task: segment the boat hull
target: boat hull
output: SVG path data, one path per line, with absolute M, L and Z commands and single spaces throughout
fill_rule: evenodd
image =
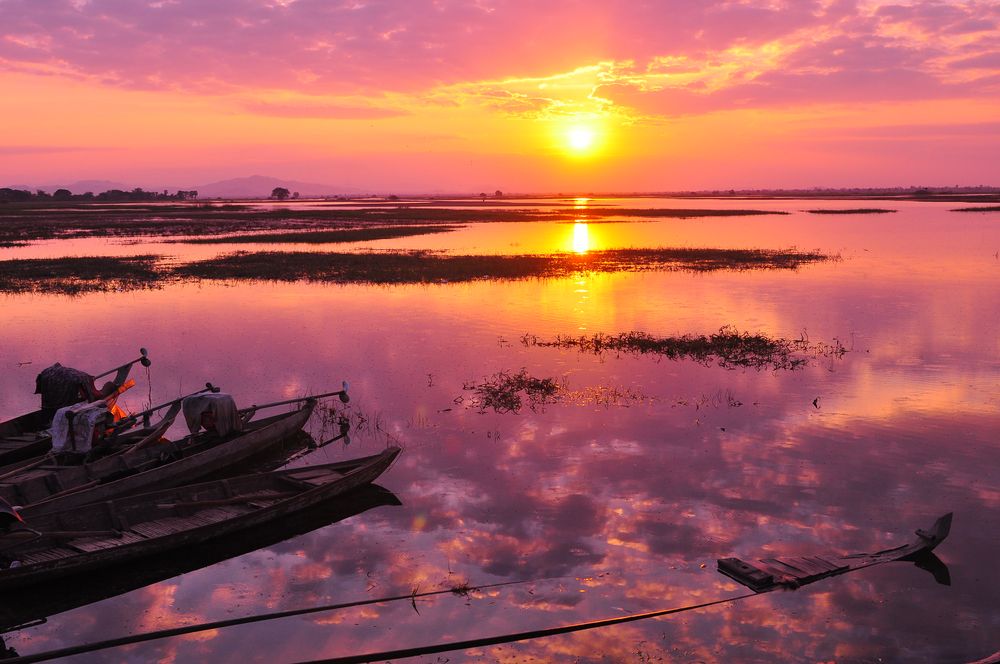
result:
M 39 501 L 24 507 L 20 513 L 26 518 L 31 518 L 44 514 L 136 493 L 171 487 L 203 478 L 262 453 L 302 429 L 315 408 L 316 402 L 310 401 L 298 410 L 278 417 L 270 418 L 271 422 L 264 426 L 250 430 L 204 450 L 152 468 L 67 494 Z
M 45 547 L 4 543 L 13 536 L 0 537 L 0 549 L 9 560 L 19 560 L 22 555 L 27 562 L 0 570 L 0 592 L 137 560 L 159 553 L 207 542 L 293 515 L 371 483 L 390 467 L 400 452 L 400 448 L 393 447 L 378 455 L 341 463 L 238 477 L 131 496 L 114 501 L 74 508 L 26 519 L 27 525 L 43 534 L 103 524 L 121 527 L 117 536 L 106 535 L 69 539 L 64 544 Z M 207 502 L 204 497 L 246 492 L 248 504 L 254 503 L 252 492 L 259 486 L 269 487 L 281 483 L 281 476 L 292 478 L 291 482 L 303 485 L 310 484 L 293 479 L 317 469 L 340 476 L 316 486 L 301 486 L 293 495 L 246 511 L 228 516 L 226 510 L 211 508 L 186 516 L 177 516 L 173 514 L 187 505 Z M 175 532 L 168 532 L 178 526 L 178 519 L 191 527 Z M 140 515 L 149 512 L 152 518 L 142 522 Z

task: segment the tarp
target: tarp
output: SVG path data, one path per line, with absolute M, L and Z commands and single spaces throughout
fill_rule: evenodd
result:
M 95 428 L 99 431 L 108 425 L 113 418 L 103 401 L 93 403 L 82 403 L 64 407 L 57 410 L 52 423 L 51 432 L 53 451 L 67 451 L 88 452 L 92 447 Z
M 242 423 L 233 397 L 226 393 L 202 393 L 184 398 L 182 406 L 183 412 L 188 428 L 193 435 L 202 428 L 202 416 L 207 413 L 214 422 L 215 431 L 221 436 L 225 436 L 234 431 L 241 431 Z
M 93 376 L 82 371 L 56 363 L 41 371 L 36 378 L 36 388 L 35 393 L 41 395 L 41 408 L 55 410 L 83 401 L 91 401 L 100 397 L 95 385 Z

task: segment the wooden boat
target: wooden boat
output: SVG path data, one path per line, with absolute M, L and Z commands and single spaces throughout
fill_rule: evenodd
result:
M 169 487 L 203 478 L 264 452 L 302 429 L 316 406 L 316 400 L 310 398 L 297 410 L 247 422 L 242 430 L 233 432 L 224 437 L 205 431 L 168 443 L 157 443 L 136 449 L 142 442 L 120 453 L 76 466 L 52 466 L 40 465 L 0 480 L 0 497 L 13 505 L 21 506 L 21 514 L 28 517 L 140 492 Z M 247 409 L 246 413 L 252 416 L 254 409 Z M 178 407 L 170 410 L 174 416 Z M 166 420 L 173 421 L 168 413 Z
M 0 593 L 0 633 L 16 630 L 45 622 L 49 617 L 119 595 L 240 556 L 328 526 L 378 507 L 398 506 L 402 504 L 396 495 L 377 484 L 370 484 L 353 490 L 337 498 L 242 532 L 238 537 L 222 538 L 184 547 L 182 556 L 171 550 L 144 557 L 130 563 L 117 564 L 109 568 L 57 579 L 32 585 L 30 594 L 16 588 Z M 65 592 L 68 586 L 73 592 Z
M 51 438 L 48 432 L 48 428 L 51 424 L 51 414 L 45 411 L 37 410 L 0 423 L 0 465 L 10 464 L 46 453 L 51 447 Z
M 0 467 L 44 454 L 52 447 L 52 440 L 48 430 L 52 424 L 53 410 L 40 409 L 0 423 Z M 151 365 L 146 348 L 140 348 L 141 357 L 94 377 L 96 379 L 113 373 L 117 374 L 111 382 L 114 388 L 112 392 L 96 402 L 104 401 L 110 404 L 123 392 L 135 385 L 134 381 L 126 379 L 132 366 L 137 363 L 147 367 Z
M 949 535 L 953 514 L 949 513 L 937 519 L 930 530 L 917 529 L 916 539 L 909 543 L 872 553 L 860 553 L 840 556 L 827 554 L 808 556 L 763 559 L 756 563 L 749 563 L 737 558 L 723 558 L 718 560 L 718 571 L 759 593 L 768 592 L 781 588 L 792 589 L 832 576 L 863 568 L 894 561 L 913 561 L 920 567 L 931 570 L 938 581 L 947 584 L 947 572 L 942 576 L 929 565 L 936 559 L 931 552 Z
M 141 494 L 27 518 L 8 533 L 0 535 L 0 590 L 4 591 L 140 559 L 148 556 L 227 537 L 234 533 L 276 521 L 371 483 L 391 465 L 401 451 L 398 447 L 390 447 L 380 454 L 342 462 L 236 477 Z

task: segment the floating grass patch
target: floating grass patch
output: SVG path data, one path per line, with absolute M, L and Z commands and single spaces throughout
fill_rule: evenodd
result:
M 159 264 L 156 256 L 23 259 L 0 262 L 0 292 L 75 292 L 148 288 L 160 281 L 172 279 L 310 281 L 333 283 L 401 284 L 465 282 L 476 280 L 512 280 L 530 278 L 559 278 L 588 272 L 595 273 L 683 270 L 696 271 L 771 269 L 796 269 L 802 265 L 833 258 L 816 252 L 724 249 L 668 249 L 627 249 L 592 252 L 585 254 L 517 255 L 512 256 L 480 255 L 453 256 L 425 251 L 398 251 L 355 253 L 309 252 L 237 252 L 210 259 L 172 267 Z
M 605 208 L 595 207 L 578 210 L 586 216 L 595 215 L 600 217 L 607 216 L 657 218 L 689 218 L 712 217 L 757 216 L 768 215 L 787 215 L 789 212 L 774 210 L 737 209 L 664 208 Z
M 499 372 L 479 383 L 472 382 L 463 384 L 463 390 L 474 392 L 469 404 L 481 412 L 492 410 L 498 413 L 519 412 L 526 401 L 531 411 L 536 411 L 539 407 L 556 402 L 561 386 L 552 378 L 538 378 L 530 376 L 524 368 L 514 375 L 506 371 Z M 460 397 L 457 402 L 465 400 Z
M 0 292 L 49 292 L 69 294 L 97 291 L 122 291 L 153 287 L 163 277 L 157 269 L 157 257 L 149 255 L 128 257 L 75 257 L 52 259 L 20 259 L 0 261 Z
M 884 214 L 898 212 L 894 209 L 874 208 L 847 208 L 845 209 L 813 209 L 807 210 L 810 214 L 829 215 L 848 215 L 871 214 Z
M 403 237 L 450 232 L 463 227 L 452 225 L 431 225 L 427 226 L 387 227 L 385 226 L 336 230 L 304 231 L 216 237 L 189 238 L 170 241 L 179 243 L 198 244 L 274 243 L 294 243 L 317 244 L 362 242 Z
M 663 249 L 623 249 L 590 252 L 586 254 L 519 255 L 509 256 L 485 255 L 443 255 L 424 251 L 364 253 L 276 252 L 239 252 L 176 267 L 175 273 L 183 277 L 209 279 L 259 279 L 285 281 L 306 280 L 345 283 L 432 283 L 463 282 L 481 279 L 520 279 L 534 277 L 561 277 L 586 272 L 625 272 L 660 270 L 690 270 L 694 271 L 772 269 L 794 269 L 807 264 L 831 259 L 821 253 L 793 250 L 709 249 L 667 248 Z
M 357 201 L 346 207 L 281 207 L 269 209 L 247 205 L 190 203 L 161 205 L 139 204 L 109 204 L 7 203 L 0 205 L 0 243 L 90 237 L 184 236 L 196 237 L 229 236 L 247 233 L 348 229 L 382 226 L 543 221 L 547 222 L 574 221 L 582 217 L 594 223 L 611 218 L 634 218 L 638 219 L 749 216 L 788 213 L 777 211 L 721 209 L 658 209 L 591 207 L 579 209 L 534 202 L 530 206 L 510 207 L 508 202 L 470 208 L 447 200 L 432 205 L 425 202 L 387 205 L 383 202 Z
M 658 337 L 642 332 L 628 332 L 612 335 L 601 333 L 576 337 L 557 336 L 554 340 L 542 340 L 528 333 L 520 339 L 525 346 L 566 348 L 599 355 L 610 352 L 622 354 L 653 355 L 670 359 L 690 359 L 706 365 L 715 364 L 726 369 L 745 368 L 779 370 L 796 370 L 808 364 L 808 356 L 842 356 L 847 351 L 838 340 L 834 346 L 823 344 L 811 344 L 806 340 L 773 339 L 761 334 L 742 333 L 732 327 L 723 327 L 716 333 L 709 335 L 687 335 L 676 337 Z
M 970 207 L 954 209 L 950 210 L 953 212 L 1000 212 L 1000 206 L 979 206 L 977 207 Z

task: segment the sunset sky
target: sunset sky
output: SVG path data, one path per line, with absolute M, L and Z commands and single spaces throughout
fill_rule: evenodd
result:
M 1000 184 L 1000 3 L 992 0 L 901 2 L 873 0 L 727 0 L 643 2 L 460 0 L 348 1 L 292 0 L 0 0 L 0 186 L 63 183 L 83 179 L 105 179 L 146 187 L 184 187 L 253 173 L 381 192 L 463 192 L 650 191 L 758 187 Z

